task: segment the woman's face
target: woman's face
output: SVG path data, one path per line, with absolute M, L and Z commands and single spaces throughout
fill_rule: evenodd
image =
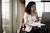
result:
M 31 11 L 35 11 L 35 5 L 32 5 L 31 7 Z

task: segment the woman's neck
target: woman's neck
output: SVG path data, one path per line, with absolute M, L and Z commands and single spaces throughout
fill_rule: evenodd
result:
M 31 14 L 32 16 L 36 13 L 32 11 Z

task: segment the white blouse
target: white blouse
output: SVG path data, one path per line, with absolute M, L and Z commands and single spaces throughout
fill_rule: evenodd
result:
M 35 22 L 36 18 L 35 15 L 33 16 L 30 15 L 25 12 L 24 15 L 24 23 L 26 26 L 25 31 L 30 32 L 32 28 L 31 24 L 32 25 L 34 26 L 38 26 L 45 25 L 40 23 L 41 22 Z
M 28 14 L 25 12 L 24 15 L 24 23 L 26 26 L 25 31 L 30 32 L 32 28 L 32 26 L 30 25 L 28 25 L 35 21 L 36 17 L 35 19 L 35 16 L 32 16 Z

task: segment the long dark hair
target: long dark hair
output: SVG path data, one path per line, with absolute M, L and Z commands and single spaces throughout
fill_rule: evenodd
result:
M 25 9 L 25 13 L 26 12 L 29 14 L 31 14 L 31 7 L 32 5 L 36 5 L 35 2 L 31 1 L 32 2 L 29 2 Z

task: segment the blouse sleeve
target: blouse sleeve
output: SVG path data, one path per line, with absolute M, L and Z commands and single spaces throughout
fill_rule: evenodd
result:
M 28 20 L 28 14 L 26 13 L 24 13 L 24 24 L 27 24 Z

